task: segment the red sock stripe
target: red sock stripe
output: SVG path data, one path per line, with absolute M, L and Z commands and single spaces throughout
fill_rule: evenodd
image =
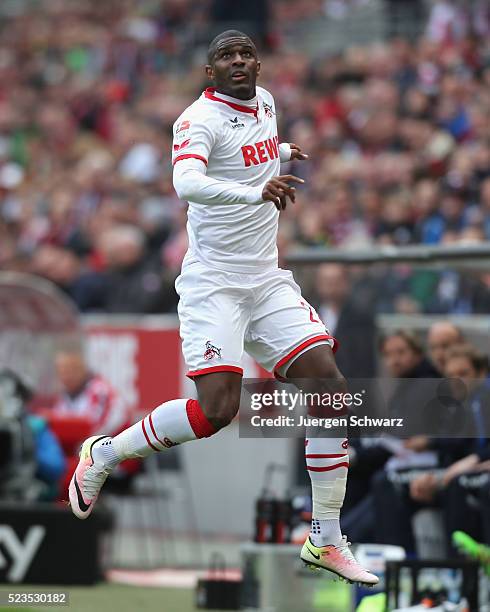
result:
M 205 415 L 198 401 L 193 399 L 189 399 L 186 404 L 186 410 L 188 419 L 192 429 L 197 438 L 201 438 L 208 437 L 217 432 Z
M 306 454 L 305 457 L 307 459 L 311 458 L 312 459 L 334 458 L 336 458 L 346 457 L 347 456 L 346 452 L 341 454 Z
M 344 462 L 330 466 L 319 467 L 309 466 L 307 464 L 306 468 L 308 471 L 319 472 L 324 472 L 333 470 L 339 468 L 344 467 L 348 469 L 349 467 L 349 463 L 345 462 Z
M 164 447 L 166 447 L 166 446 L 158 437 L 156 433 L 155 429 L 153 425 L 152 418 L 152 413 L 150 413 L 149 416 L 149 422 L 151 430 L 156 440 Z
M 149 446 L 154 450 L 158 452 L 161 450 L 159 449 L 152 444 L 149 438 L 145 428 L 144 419 L 141 421 L 142 425 L 143 433 L 144 433 L 146 440 Z

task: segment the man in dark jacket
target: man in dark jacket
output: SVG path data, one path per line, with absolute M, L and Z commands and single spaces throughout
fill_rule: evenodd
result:
M 162 263 L 159 258 L 146 252 L 145 239 L 144 233 L 136 226 L 120 225 L 107 230 L 101 235 L 100 246 L 108 265 L 105 275 L 105 293 L 104 310 L 111 313 L 126 313 L 149 314 L 173 311 L 176 307 L 177 298 L 173 284 L 173 279 L 166 278 Z
M 355 291 L 347 268 L 340 264 L 327 264 L 319 265 L 316 277 L 315 290 L 317 311 L 332 335 L 336 337 L 341 348 L 336 355 L 337 363 L 346 378 L 370 378 L 375 376 L 376 370 L 376 348 L 375 343 L 376 331 L 373 311 L 370 304 L 358 303 L 355 299 Z

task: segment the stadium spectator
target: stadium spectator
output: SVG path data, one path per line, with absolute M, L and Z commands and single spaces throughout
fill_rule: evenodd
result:
M 75 346 L 63 348 L 57 353 L 55 358 L 56 372 L 62 387 L 62 393 L 51 409 L 46 413 L 52 425 L 63 423 L 72 421 L 78 424 L 82 430 L 85 423 L 85 432 L 81 431 L 73 437 L 74 430 L 68 431 L 68 436 L 64 438 L 60 429 L 60 438 L 63 445 L 68 450 L 76 451 L 81 440 L 85 439 L 87 430 L 89 436 L 104 432 L 109 432 L 115 435 L 129 421 L 127 409 L 124 403 L 115 390 L 102 376 L 92 373 L 87 365 L 85 358 L 81 349 Z
M 427 336 L 427 342 L 430 359 L 433 365 L 441 375 L 445 372 L 446 358 L 448 352 L 453 346 L 465 342 L 460 330 L 453 324 L 447 321 L 438 321 L 430 326 Z
M 46 419 L 50 427 L 56 434 L 67 457 L 67 465 L 60 488 L 61 494 L 65 496 L 71 474 L 77 462 L 80 445 L 86 437 L 102 433 L 111 432 L 114 436 L 131 423 L 131 416 L 128 408 L 111 384 L 101 376 L 90 371 L 81 347 L 76 344 L 61 347 L 55 357 L 56 372 L 62 388 L 61 393 L 52 407 L 39 411 L 39 415 Z
M 32 271 L 54 282 L 73 300 L 82 312 L 104 310 L 106 301 L 106 288 L 103 276 L 93 271 L 82 269 L 82 263 L 80 259 L 73 251 L 57 246 L 45 244 L 40 246 L 33 255 L 32 262 Z
M 318 267 L 315 286 L 316 301 L 315 305 L 321 319 L 325 321 L 331 334 L 335 336 L 342 348 L 337 355 L 337 360 L 340 368 L 346 378 L 369 378 L 375 375 L 376 369 L 375 340 L 375 326 L 373 314 L 366 303 L 359 304 L 353 297 L 356 293 L 351 281 L 349 272 L 345 267 L 335 264 L 323 264 Z
M 403 419 L 404 425 L 404 432 L 408 435 L 420 434 L 423 430 L 425 416 L 420 410 L 427 402 L 427 388 L 423 383 L 415 384 L 413 379 L 423 379 L 438 378 L 440 375 L 424 354 L 423 346 L 420 340 L 414 333 L 403 330 L 397 330 L 384 336 L 380 342 L 380 350 L 386 370 L 391 377 L 398 379 L 395 389 L 389 400 L 389 406 L 390 416 Z
M 176 305 L 177 297 L 172 283 L 165 278 L 160 257 L 146 257 L 146 238 L 144 233 L 140 228 L 129 225 L 119 225 L 111 228 L 102 233 L 99 240 L 100 250 L 107 264 L 107 268 L 104 279 L 105 283 L 105 311 L 116 313 L 152 313 L 165 311 Z

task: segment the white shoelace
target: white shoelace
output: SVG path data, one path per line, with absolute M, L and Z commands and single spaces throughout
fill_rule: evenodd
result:
M 83 483 L 84 487 L 84 493 L 92 499 L 96 496 L 101 488 L 110 472 L 109 470 L 105 469 L 99 470 L 93 465 L 86 470 Z
M 358 564 L 350 549 L 351 544 L 352 543 L 347 541 L 347 536 L 343 535 L 341 541 L 341 542 L 338 546 L 338 548 L 342 555 L 345 559 L 356 564 Z
M 347 541 L 347 536 L 343 535 L 341 542 L 338 547 L 342 556 L 352 565 L 368 573 L 373 573 L 369 570 L 363 568 L 355 558 L 350 549 L 351 543 Z

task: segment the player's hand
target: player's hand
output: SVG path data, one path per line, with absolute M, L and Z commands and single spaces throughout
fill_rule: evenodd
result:
M 295 187 L 293 187 L 288 183 L 296 183 L 303 184 L 304 180 L 290 174 L 274 177 L 267 182 L 263 188 L 262 195 L 263 200 L 273 202 L 278 210 L 285 210 L 288 197 L 294 204 L 295 200 Z
M 289 145 L 291 149 L 291 160 L 304 160 L 308 159 L 308 155 L 304 153 L 302 153 L 302 150 L 300 146 L 294 143 L 289 143 Z

